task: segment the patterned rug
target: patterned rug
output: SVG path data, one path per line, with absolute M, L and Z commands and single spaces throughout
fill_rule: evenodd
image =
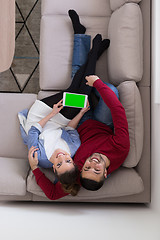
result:
M 18 92 L 37 93 L 39 90 L 39 45 L 40 23 L 41 0 L 16 0 L 16 34 L 15 49 L 15 53 L 13 61 L 10 69 L 0 74 L 0 92 Z

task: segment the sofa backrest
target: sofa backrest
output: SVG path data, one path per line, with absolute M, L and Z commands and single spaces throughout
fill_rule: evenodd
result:
M 139 5 L 134 3 L 125 3 L 114 11 L 111 15 L 108 28 L 108 34 L 110 41 L 110 46 L 108 50 L 108 73 L 110 82 L 117 85 L 126 80 L 133 80 L 138 82 L 142 79 L 143 71 L 143 31 L 142 14 Z
M 70 85 L 71 81 L 71 67 L 73 47 L 73 30 L 72 25 L 70 19 L 68 15 L 68 10 L 73 9 L 77 10 L 78 14 L 80 15 L 81 21 L 87 28 L 86 34 L 90 34 L 92 38 L 98 33 L 102 34 L 102 38 L 108 38 L 108 25 L 111 14 L 111 12 L 109 0 L 87 0 L 87 3 L 85 0 L 77 1 L 74 0 L 60 1 L 42 0 L 42 14 L 41 23 L 40 46 L 40 88 L 43 90 L 61 90 L 66 88 Z M 99 76 L 106 81 L 108 80 L 107 75 L 107 62 L 106 53 L 102 57 L 97 64 L 97 75 L 101 75 Z
M 114 11 L 122 6 L 126 3 L 138 3 L 142 1 L 140 0 L 110 0 L 110 7 L 112 11 Z

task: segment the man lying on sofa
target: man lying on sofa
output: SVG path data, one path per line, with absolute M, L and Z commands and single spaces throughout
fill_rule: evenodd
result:
M 81 173 L 80 178 L 79 184 L 85 188 L 89 190 L 98 190 L 103 184 L 104 180 L 108 175 L 121 166 L 128 154 L 130 145 L 129 138 L 128 125 L 124 108 L 113 91 L 95 75 L 91 75 L 86 77 L 86 84 L 94 88 L 98 91 L 104 102 L 104 107 L 101 107 L 102 112 L 99 112 L 100 116 L 103 115 L 105 120 L 105 108 L 109 107 L 112 116 L 114 128 L 94 119 L 89 119 L 83 122 L 77 129 L 80 136 L 81 141 L 81 145 L 77 151 L 74 158 L 74 163 L 78 166 Z M 34 175 L 37 183 L 41 188 L 49 199 L 54 200 L 63 197 L 67 195 L 67 193 L 63 191 L 59 182 L 55 184 L 50 181 L 40 170 L 38 167 L 38 160 L 35 147 L 32 147 L 29 152 L 28 156 L 30 165 Z

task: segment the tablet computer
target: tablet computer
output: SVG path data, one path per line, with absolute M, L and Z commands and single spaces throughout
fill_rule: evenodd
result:
M 71 107 L 82 108 L 86 107 L 87 103 L 88 96 L 87 95 L 74 93 L 64 92 L 63 95 L 63 106 Z

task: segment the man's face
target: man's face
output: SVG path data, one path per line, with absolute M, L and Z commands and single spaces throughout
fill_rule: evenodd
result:
M 102 155 L 98 153 L 94 153 L 88 158 L 86 160 L 82 169 L 81 174 L 82 178 L 85 178 L 99 182 L 103 177 L 107 177 L 106 162 L 102 156 Z

